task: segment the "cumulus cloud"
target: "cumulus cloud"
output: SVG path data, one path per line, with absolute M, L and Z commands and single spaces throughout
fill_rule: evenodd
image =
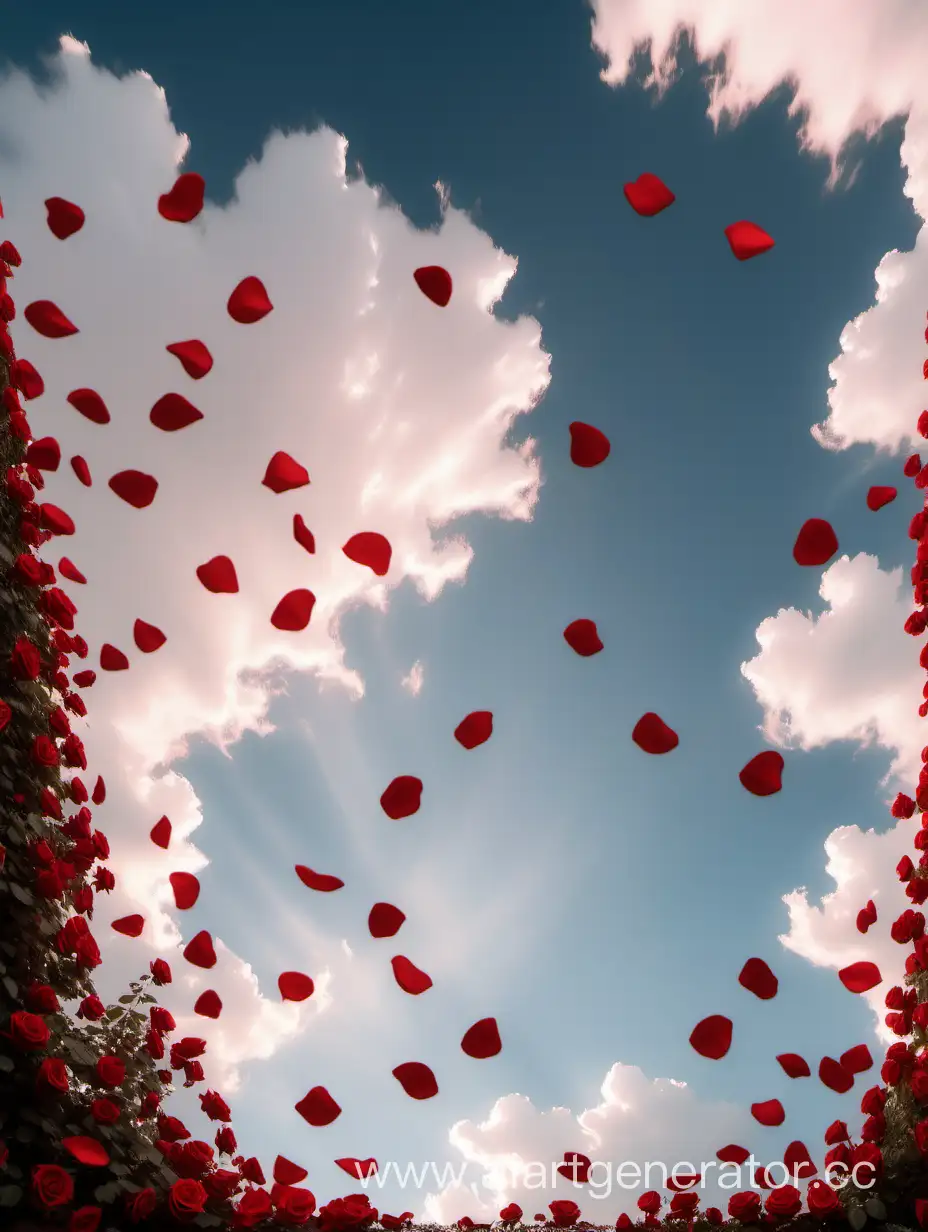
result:
M 764 0 L 745 5 L 739 0 L 593 0 L 593 43 L 605 58 L 602 80 L 616 87 L 629 79 L 639 52 L 648 49 L 651 64 L 646 83 L 665 90 L 675 77 L 681 36 L 689 36 L 700 61 L 707 67 L 710 115 L 716 124 L 724 117 L 736 121 L 785 84 L 792 90 L 791 114 L 801 117 L 800 140 L 804 150 L 829 157 L 833 182 L 847 166 L 848 142 L 855 135 L 871 137 L 895 117 L 906 119 L 901 158 L 907 174 L 904 190 L 921 219 L 928 217 L 928 80 L 923 68 L 928 52 L 928 9 L 905 0 L 858 0 L 850 7 L 839 0 L 812 0 L 799 6 Z M 889 252 L 877 267 L 875 305 L 848 323 L 840 336 L 840 353 L 830 366 L 829 415 L 812 432 L 824 447 L 841 450 L 861 441 L 892 452 L 909 445 L 921 405 L 925 314 L 924 287 L 928 278 L 928 242 L 922 227 L 913 252 Z
M 424 680 L 424 668 L 422 662 L 417 660 L 412 666 L 408 674 L 404 676 L 401 682 L 401 687 L 414 697 L 418 696 L 423 686 Z
M 506 443 L 515 419 L 533 408 L 548 384 L 548 361 L 535 320 L 501 321 L 492 313 L 517 265 L 444 196 L 440 228 L 419 232 L 365 180 L 346 178 L 346 140 L 331 130 L 270 135 L 259 159 L 243 168 L 227 206 L 209 204 L 191 225 L 168 224 L 155 209 L 181 169 L 196 169 L 187 138 L 173 127 L 164 92 L 142 71 L 119 77 L 94 65 L 87 47 L 65 37 L 44 85 L 13 69 L 0 78 L 0 171 L 8 235 L 24 255 L 12 289 L 21 313 L 13 327 L 18 349 L 44 376 L 45 394 L 27 406 L 34 434 L 59 439 L 64 461 L 42 495 L 73 515 L 77 532 L 43 551 L 54 564 L 64 552 L 88 575 L 87 586 L 62 583 L 79 607 L 78 625 L 96 668 L 100 645 L 108 641 L 129 654 L 128 672 L 100 675 L 87 697 L 90 719 L 74 724 L 85 743 L 92 774 L 103 773 L 109 794 L 94 820 L 111 838 L 117 890 L 99 898 L 93 925 L 103 948 L 102 992 L 115 996 L 157 951 L 183 970 L 163 999 L 183 1016 L 204 986 L 218 990 L 226 1006 L 218 1024 L 196 1018 L 196 1032 L 210 1039 L 210 1081 L 234 1083 L 238 1063 L 271 1053 L 327 1003 L 328 969 L 348 961 L 338 938 L 296 920 L 288 923 L 321 959 L 317 996 L 299 1008 L 262 992 L 247 960 L 221 946 L 215 971 L 193 975 L 174 948 L 189 937 L 175 913 L 166 878 L 170 870 L 202 871 L 209 859 L 194 843 L 203 811 L 190 783 L 170 767 L 195 734 L 227 747 L 245 731 L 267 732 L 275 668 L 309 672 L 361 695 L 364 681 L 344 663 L 338 617 L 359 604 L 385 610 L 392 588 L 409 578 L 429 600 L 466 574 L 473 550 L 451 525 L 467 512 L 529 520 L 537 498 L 541 476 L 533 441 Z M 236 325 L 225 312 L 230 291 L 249 274 L 262 278 L 275 310 L 257 325 Z M 393 545 L 393 566 L 384 580 L 344 557 L 340 545 L 362 529 L 382 532 Z M 277 632 L 268 619 L 283 593 L 309 586 L 317 599 L 310 628 L 301 634 Z M 52 341 L 38 337 L 20 317 L 26 303 L 53 299 L 81 330 L 75 337 Z M 149 408 L 168 391 L 184 394 L 205 418 L 178 433 L 162 433 L 148 422 Z M 108 490 L 108 477 L 129 467 L 153 474 L 161 485 L 150 508 L 133 510 Z M 310 470 L 311 486 L 276 496 L 260 483 L 271 455 L 285 449 Z M 83 230 L 61 243 L 46 228 L 43 200 L 52 194 L 77 202 L 87 213 Z M 233 558 L 241 587 L 238 595 L 211 595 L 197 581 L 196 567 L 218 553 Z M 164 347 L 190 337 L 204 340 L 216 363 L 204 380 L 193 382 Z M 419 293 L 412 270 L 441 263 L 454 273 L 454 299 L 441 310 Z M 110 408 L 111 424 L 92 425 L 65 402 L 69 390 L 95 387 Z M 136 652 L 132 630 L 136 617 L 161 627 L 168 643 L 151 656 Z M 135 910 L 147 917 L 142 939 L 131 942 L 110 932 L 111 920 Z M 147 832 L 163 813 L 174 823 L 170 853 L 152 847 Z M 317 544 L 311 556 L 292 537 L 293 514 L 301 513 Z M 81 488 L 67 463 L 76 454 L 88 460 L 94 486 Z

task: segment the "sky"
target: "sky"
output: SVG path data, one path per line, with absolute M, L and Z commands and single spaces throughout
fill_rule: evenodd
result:
M 87 459 L 94 483 L 82 488 L 65 460 L 45 490 L 78 524 L 65 550 L 89 580 L 68 586 L 93 657 L 110 641 L 131 659 L 87 690 L 86 749 L 109 792 L 95 819 L 110 839 L 118 889 L 95 910 L 101 992 L 113 998 L 159 954 L 175 971 L 163 998 L 185 1033 L 207 1038 L 207 1085 L 227 1095 L 243 1153 L 302 1162 L 319 1201 L 352 1190 L 335 1158 L 469 1165 L 463 1188 L 438 1180 L 377 1188 L 373 1205 L 448 1222 L 573 1197 L 595 1223 L 634 1208 L 634 1189 L 595 1199 L 562 1180 L 541 1192 L 484 1172 L 517 1159 L 706 1160 L 732 1141 L 769 1163 L 799 1138 L 821 1163 L 823 1128 L 838 1115 L 855 1124 L 864 1074 L 847 1096 L 783 1075 L 774 1056 L 797 1051 L 813 1063 L 865 1041 L 877 1052 L 883 987 L 851 996 L 834 973 L 849 961 L 874 957 L 889 978 L 901 967 L 888 925 L 907 903 L 893 876 L 909 822 L 894 828 L 887 803 L 920 766 L 918 652 L 904 633 L 910 519 L 919 502 L 900 474 L 921 405 L 928 184 L 928 93 L 921 81 L 928 17 L 910 0 L 863 2 L 838 22 L 835 0 L 788 11 L 773 0 L 570 0 L 314 4 L 164 3 L 151 15 L 99 0 L 20 13 L 0 45 L 0 181 L 5 233 L 21 250 L 14 338 L 47 387 L 28 409 L 34 432 Z M 154 208 L 181 170 L 205 176 L 208 203 L 192 224 L 168 224 Z M 831 520 L 841 548 L 826 568 L 799 568 L 791 546 L 807 517 Z M 741 788 L 737 771 L 770 746 L 785 753 L 783 792 L 760 800 Z M 694 1024 L 712 1012 L 733 1017 L 736 1042 L 723 1062 L 702 1059 L 687 1044 Z M 275 309 L 250 327 L 229 320 L 225 300 L 244 276 L 261 277 Z M 652 220 L 634 214 L 621 189 L 645 171 L 665 179 L 677 201 Z M 360 529 L 387 535 L 394 561 L 382 582 L 339 550 Z M 52 298 L 81 329 L 72 339 L 44 340 L 22 320 L 22 304 Z M 594 423 L 613 443 L 608 461 L 591 471 L 570 463 L 568 424 Z M 279 634 L 268 619 L 283 592 L 303 585 L 318 597 L 308 630 Z M 183 393 L 205 417 L 180 433 L 157 433 L 147 412 L 166 391 Z M 144 511 L 120 503 L 105 478 L 130 466 L 158 476 L 157 499 Z M 310 487 L 275 496 L 260 484 L 268 459 L 281 449 L 308 467 Z M 378 797 L 398 773 L 424 779 L 422 810 L 389 822 Z M 647 756 L 630 739 L 644 712 L 657 711 L 681 736 L 671 755 Z M 723 229 L 745 218 L 776 238 L 771 253 L 736 262 Z M 64 243 L 47 230 L 43 201 L 54 194 L 81 204 L 88 221 Z M 460 1051 L 464 1029 L 486 1015 L 498 1019 L 503 1052 L 479 1062 Z M 220 552 L 236 561 L 240 594 L 207 594 L 194 568 Z M 193 383 L 164 346 L 194 336 L 209 344 L 215 368 Z M 762 956 L 781 980 L 776 1000 L 761 1003 L 736 982 L 742 964 Z M 321 1083 L 344 1109 L 328 1128 L 306 1126 L 293 1105 Z M 390 1074 L 409 1059 L 434 1068 L 440 1094 L 414 1102 Z M 452 303 L 440 310 L 417 290 L 411 271 L 434 263 L 453 273 Z M 596 620 L 605 651 L 585 660 L 566 647 L 561 630 L 579 617 Z M 395 940 L 372 940 L 365 924 L 374 901 L 394 902 L 408 917 Z M 187 965 L 179 947 L 204 927 L 218 940 L 219 964 L 208 974 Z M 66 403 L 68 391 L 89 385 L 104 395 L 113 421 L 92 425 Z M 493 711 L 493 738 L 465 752 L 452 732 L 471 710 Z M 405 954 L 435 980 L 419 998 L 396 987 L 388 960 Z M 309 1002 L 281 1005 L 276 976 L 296 968 L 317 981 Z M 194 871 L 203 889 L 192 911 L 175 910 L 167 875 Z M 321 895 L 298 882 L 295 863 L 344 878 L 345 889 Z M 163 628 L 167 644 L 145 656 L 131 642 L 136 617 Z M 755 1124 L 749 1105 L 777 1096 L 788 1113 L 778 1130 Z M 199 1138 L 212 1136 L 189 1091 L 171 1099 Z M 875 514 L 864 503 L 870 484 L 899 484 L 900 498 Z M 217 989 L 225 1007 L 215 1024 L 191 1012 L 204 988 Z M 109 923 L 136 910 L 147 920 L 140 939 L 117 936 Z M 863 939 L 853 919 L 871 896 L 882 921 Z M 316 536 L 313 557 L 292 542 L 297 511 Z M 167 853 L 147 838 L 162 813 L 174 823 Z

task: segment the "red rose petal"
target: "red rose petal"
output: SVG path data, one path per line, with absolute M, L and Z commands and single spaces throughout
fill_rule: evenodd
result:
M 108 643 L 104 643 L 100 652 L 100 668 L 107 671 L 116 671 L 127 670 L 129 666 L 129 661 L 125 654 L 117 648 Z
M 263 283 L 256 277 L 250 276 L 243 279 L 235 288 L 229 298 L 227 305 L 228 313 L 233 320 L 241 324 L 249 324 L 258 322 L 272 311 L 273 307 Z
M 865 993 L 878 985 L 882 982 L 882 976 L 879 969 L 875 963 L 867 961 L 861 961 L 849 965 L 838 972 L 839 978 L 844 986 L 850 991 L 857 994 Z
M 801 1141 L 794 1141 L 787 1145 L 783 1155 L 783 1162 L 791 1175 L 795 1175 L 800 1179 L 807 1179 L 817 1174 L 817 1168 L 812 1160 L 807 1148 Z
M 671 751 L 679 745 L 679 736 L 658 715 L 652 712 L 647 712 L 636 724 L 632 733 L 632 739 L 644 751 L 650 754 L 660 755 Z
M 152 653 L 164 645 L 167 639 L 164 633 L 155 626 L 136 618 L 133 629 L 133 635 L 137 648 L 144 653 Z
M 612 446 L 605 434 L 598 429 L 586 423 L 575 421 L 569 425 L 570 441 L 570 460 L 579 467 L 590 468 L 600 465 L 609 455 Z
M 491 711 L 475 711 L 466 716 L 457 727 L 454 732 L 454 737 L 463 748 L 470 750 L 488 741 L 493 732 L 493 716 Z
M 159 398 L 150 411 L 150 422 L 162 431 L 171 432 L 180 430 L 203 418 L 203 414 L 184 397 L 176 393 L 168 393 Z
M 96 672 L 88 669 L 75 673 L 73 677 L 74 684 L 79 688 L 87 688 L 92 686 L 96 678 Z
M 212 1019 L 218 1019 L 222 1010 L 222 1002 L 215 990 L 205 990 L 198 998 L 194 1006 L 194 1013 Z
M 785 762 L 781 754 L 771 749 L 757 755 L 748 762 L 739 773 L 739 779 L 746 790 L 759 797 L 775 794 L 782 789 L 782 774 Z
M 71 467 L 79 481 L 86 487 L 92 486 L 92 479 L 87 462 L 82 456 L 73 456 L 70 461 Z
M 293 534 L 295 541 L 309 553 L 314 555 L 315 551 L 315 541 L 312 532 L 307 528 L 301 515 L 296 513 L 293 519 Z
M 23 315 L 32 328 L 43 337 L 50 339 L 59 339 L 79 333 L 78 329 L 52 301 L 45 300 L 31 302 L 25 307 Z
M 740 1165 L 747 1161 L 750 1157 L 750 1152 L 741 1146 L 735 1144 L 731 1144 L 719 1149 L 716 1153 L 717 1157 L 720 1161 Z
M 66 579 L 79 584 L 86 584 L 87 579 L 67 557 L 62 557 L 59 563 L 59 573 Z
M 140 509 L 149 506 L 153 501 L 157 491 L 158 483 L 154 477 L 136 470 L 126 470 L 113 475 L 107 484 L 117 496 L 135 508 Z
M 192 938 L 183 951 L 185 959 L 192 965 L 205 969 L 209 969 L 215 966 L 217 959 L 211 936 L 207 930 L 201 930 Z
M 292 1162 L 285 1157 L 278 1155 L 275 1161 L 273 1171 L 274 1181 L 279 1185 L 288 1186 L 297 1185 L 309 1175 L 306 1169 Z
M 388 817 L 393 820 L 403 819 L 416 813 L 420 808 L 423 782 L 415 776 L 403 775 L 393 779 L 380 798 L 381 807 Z
M 376 1159 L 372 1157 L 365 1160 L 350 1157 L 335 1160 L 336 1165 L 352 1177 L 359 1180 L 372 1179 L 378 1171 L 378 1165 Z
M 44 380 L 31 362 L 25 359 L 16 359 L 11 366 L 10 375 L 10 382 L 22 395 L 24 399 L 28 401 L 36 399 L 43 394 L 45 389 Z
M 841 1066 L 851 1074 L 854 1075 L 865 1072 L 873 1067 L 874 1062 L 870 1050 L 866 1044 L 859 1044 L 844 1052 L 839 1059 Z
M 570 648 L 581 657 L 591 657 L 604 649 L 603 644 L 599 637 L 595 622 L 588 619 L 577 619 L 570 623 L 563 631 L 563 636 Z
M 162 816 L 150 831 L 150 839 L 156 845 L 164 849 L 168 849 L 172 830 L 172 826 L 170 821 L 166 816 Z
M 501 1052 L 502 1046 L 497 1023 L 495 1018 L 489 1017 L 477 1021 L 466 1031 L 461 1041 L 461 1047 L 465 1054 L 475 1059 L 486 1059 L 497 1055 Z
M 823 1057 L 819 1066 L 819 1077 L 823 1084 L 841 1095 L 850 1090 L 854 1082 L 854 1077 L 837 1061 L 830 1057 Z
M 756 225 L 748 221 L 740 221 L 725 227 L 725 233 L 733 253 L 740 262 L 754 257 L 772 249 L 775 242 L 769 234 Z
M 658 177 L 650 173 L 643 173 L 637 180 L 625 184 L 623 190 L 626 198 L 633 209 L 641 216 L 652 217 L 668 207 L 675 201 L 675 196 Z
M 400 1083 L 407 1095 L 418 1100 L 422 1100 L 434 1097 L 438 1092 L 438 1085 L 433 1072 L 426 1064 L 418 1062 L 406 1062 L 393 1069 L 392 1073 Z
M 892 486 L 871 486 L 867 493 L 866 502 L 868 509 L 875 512 L 896 499 L 898 493 L 896 488 Z
M 273 456 L 268 464 L 262 484 L 277 494 L 304 486 L 310 483 L 308 472 L 305 468 L 284 451 L 278 451 Z
M 796 1079 L 810 1076 L 811 1072 L 808 1063 L 798 1054 L 787 1053 L 778 1055 L 776 1059 L 788 1077 Z
M 738 977 L 741 985 L 760 999 L 765 1000 L 771 999 L 776 995 L 778 988 L 778 979 L 765 961 L 755 957 L 746 961 Z
M 107 1167 L 110 1162 L 110 1156 L 105 1146 L 95 1139 L 85 1136 L 74 1136 L 61 1139 L 61 1144 L 78 1162 L 86 1166 Z
M 117 932 L 128 937 L 136 938 L 141 935 L 144 927 L 144 917 L 140 914 L 132 914 L 113 921 L 111 924 L 112 929 Z
M 306 866 L 300 865 L 295 865 L 295 870 L 300 880 L 310 889 L 321 892 L 332 892 L 344 887 L 344 881 L 335 876 L 316 872 Z
M 58 441 L 53 437 L 44 437 L 31 442 L 25 451 L 24 460 L 26 464 L 51 472 L 57 471 L 61 460 L 61 450 Z
M 214 361 L 208 349 L 202 341 L 196 339 L 192 339 L 167 345 L 165 349 L 171 354 L 178 358 L 188 376 L 195 380 L 201 379 L 211 370 Z
M 405 956 L 400 955 L 393 958 L 391 962 L 396 982 L 402 990 L 411 995 L 419 995 L 432 987 L 433 981 L 427 973 L 417 967 Z
M 226 556 L 216 556 L 196 569 L 196 574 L 204 588 L 213 593 L 237 593 L 239 588 L 237 576 L 233 562 Z
M 279 630 L 296 632 L 304 630 L 310 622 L 316 596 L 309 589 L 295 589 L 283 596 L 275 608 L 271 616 L 271 624 Z
M 322 1127 L 332 1123 L 341 1114 L 341 1109 L 324 1086 L 316 1086 L 310 1090 L 302 1100 L 295 1105 L 296 1111 L 311 1125 L 315 1127 Z
M 453 286 L 451 275 L 442 266 L 424 266 L 416 269 L 413 274 L 416 284 L 424 295 L 435 304 L 444 308 L 450 302 Z
M 831 524 L 822 519 L 813 518 L 806 521 L 801 528 L 793 549 L 793 557 L 799 565 L 813 567 L 824 565 L 839 549 L 838 541 Z
M 369 567 L 377 576 L 385 576 L 390 568 L 392 549 L 389 541 L 382 535 L 376 532 L 359 532 L 351 537 L 342 548 L 342 552 L 351 560 L 361 565 Z
M 379 902 L 374 905 L 369 913 L 368 927 L 372 937 L 379 939 L 394 936 L 405 921 L 406 917 L 404 913 L 390 903 Z
M 309 998 L 314 993 L 314 981 L 308 976 L 299 972 L 292 971 L 281 973 L 278 978 L 278 987 L 283 1001 L 301 1002 Z
M 785 1119 L 785 1113 L 781 1103 L 778 1099 L 772 1099 L 751 1105 L 751 1114 L 759 1124 L 770 1127 L 780 1126 Z
M 699 1022 L 690 1035 L 689 1041 L 694 1050 L 705 1058 L 717 1060 L 723 1058 L 728 1052 L 731 1045 L 733 1025 L 730 1019 L 721 1015 L 712 1015 Z
M 47 529 L 56 535 L 72 535 L 75 531 L 75 524 L 68 514 L 55 505 L 48 503 L 44 503 L 39 506 L 40 524 L 43 529 Z
M 83 388 L 73 390 L 68 394 L 66 400 L 80 413 L 90 421 L 101 425 L 110 422 L 111 416 L 101 396 L 94 389 Z
M 96 781 L 92 794 L 92 803 L 97 806 L 101 805 L 105 802 L 106 794 L 106 787 L 105 782 L 102 776 L 98 775 Z
M 44 201 L 47 212 L 47 225 L 54 236 L 60 240 L 65 240 L 80 230 L 85 223 L 85 214 L 81 207 L 60 197 L 50 197 Z
M 172 888 L 176 907 L 180 910 L 186 910 L 192 908 L 198 899 L 200 891 L 200 884 L 196 876 L 188 872 L 172 872 L 169 876 L 169 881 Z
M 157 209 L 159 214 L 168 221 L 183 223 L 191 222 L 203 210 L 205 193 L 205 180 L 197 173 L 188 172 L 180 175 L 169 192 L 159 197 Z

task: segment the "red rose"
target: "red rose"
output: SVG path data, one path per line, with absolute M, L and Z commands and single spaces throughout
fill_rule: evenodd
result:
M 101 1208 L 96 1206 L 84 1206 L 73 1212 L 68 1225 L 68 1232 L 97 1232 L 102 1214 Z
M 11 1016 L 9 1026 L 8 1036 L 16 1046 L 25 1051 L 40 1051 L 46 1046 L 50 1037 L 50 1031 L 40 1016 L 26 1011 L 16 1011 Z
M 918 1122 L 914 1128 L 914 1136 L 917 1147 L 923 1155 L 928 1156 L 928 1118 Z
M 137 1223 L 149 1217 L 157 1207 L 157 1197 L 154 1189 L 149 1187 L 127 1196 L 126 1203 L 127 1213 L 132 1223 Z
M 78 938 L 75 947 L 75 957 L 79 965 L 93 969 L 102 962 L 99 949 L 93 937 L 88 934 Z
M 145 1043 L 145 1047 L 148 1054 L 153 1060 L 161 1059 L 164 1055 L 165 1051 L 163 1041 L 161 1036 L 153 1027 L 146 1032 Z
M 882 1172 L 883 1164 L 882 1152 L 878 1146 L 872 1143 L 865 1142 L 853 1147 L 851 1154 L 851 1170 L 852 1178 L 860 1188 L 868 1188 Z
M 241 1178 L 237 1172 L 224 1169 L 219 1169 L 204 1176 L 202 1182 L 210 1197 L 218 1201 L 226 1201 L 237 1191 L 241 1184 Z
M 190 1132 L 179 1118 L 164 1114 L 158 1116 L 157 1125 L 159 1138 L 169 1143 L 178 1142 L 192 1137 Z
M 70 1203 L 74 1192 L 73 1181 L 69 1173 L 58 1165 L 35 1165 L 32 1171 L 32 1190 L 37 1200 L 44 1210 L 50 1210 Z
M 913 1096 L 918 1102 L 928 1102 L 928 1071 L 922 1070 L 915 1070 L 911 1076 L 909 1085 Z
M 70 734 L 71 729 L 67 716 L 61 708 L 56 706 L 50 713 L 48 717 L 49 725 L 53 732 L 59 737 L 63 738 Z M 84 803 L 88 797 L 79 777 L 70 782 L 72 800 L 78 804 Z M 77 798 L 82 793 L 82 798 Z
M 176 1026 L 176 1022 L 172 1014 L 164 1007 L 156 1005 L 150 1007 L 150 1018 L 152 1029 L 162 1034 L 175 1030 Z
M 83 999 L 80 1004 L 77 1014 L 78 1017 L 83 1018 L 89 1021 L 96 1021 L 103 1017 L 106 1011 L 102 1001 L 94 993 Z
M 308 1189 L 291 1186 L 274 1186 L 277 1191 L 274 1201 L 278 1217 L 281 1221 L 291 1225 L 300 1226 L 306 1223 L 315 1209 L 316 1204 L 314 1195 Z
M 830 1184 L 820 1179 L 816 1179 L 810 1182 L 807 1191 L 807 1204 L 810 1213 L 817 1218 L 824 1219 L 841 1209 L 841 1203 L 837 1194 Z
M 0 699 L 0 732 L 6 727 L 10 720 L 12 713 L 10 706 L 4 701 Z
M 40 1065 L 37 1075 L 37 1082 L 50 1087 L 55 1090 L 63 1093 L 69 1089 L 69 1081 L 66 1067 L 64 1061 L 59 1058 L 46 1057 Z
M 32 1012 L 40 1014 L 48 1014 L 55 1013 L 61 1008 L 57 997 L 52 987 L 34 981 L 26 992 L 26 1004 Z
M 156 958 L 150 964 L 150 970 L 155 984 L 159 986 L 172 982 L 172 973 L 169 965 L 163 958 Z
M 237 1149 L 237 1142 L 233 1130 L 227 1126 L 223 1126 L 217 1131 L 215 1142 L 216 1147 L 220 1154 L 234 1155 Z
M 34 740 L 32 750 L 32 758 L 38 765 L 48 768 L 59 766 L 59 754 L 55 744 L 47 735 L 37 735 Z
M 146 1119 L 152 1116 L 157 1110 L 160 1104 L 161 1096 L 157 1091 L 149 1090 L 144 1095 L 140 1103 L 140 1118 Z
M 42 576 L 41 564 L 35 556 L 30 553 L 22 553 L 14 560 L 11 572 L 19 583 L 26 586 L 39 586 Z
M 549 1204 L 555 1226 L 559 1228 L 573 1227 L 580 1215 L 580 1210 L 576 1203 L 570 1200 L 557 1200 Z
M 14 678 L 20 680 L 33 681 L 37 679 L 41 672 L 41 657 L 39 651 L 27 638 L 21 637 L 16 642 L 10 657 L 10 671 Z
M 40 600 L 40 606 L 49 616 L 66 630 L 74 629 L 74 618 L 77 612 L 77 608 L 67 595 L 57 587 L 51 587 L 42 593 Z
M 761 1202 L 760 1195 L 752 1191 L 742 1191 L 732 1195 L 728 1204 L 728 1212 L 731 1218 L 736 1219 L 742 1223 L 751 1223 L 759 1218 L 761 1211 Z
M 93 1118 L 99 1125 L 113 1125 L 120 1117 L 120 1108 L 115 1102 L 105 1097 L 98 1097 L 93 1100 L 90 1107 L 90 1111 Z
M 199 1097 L 202 1109 L 209 1119 L 227 1122 L 231 1120 L 231 1113 L 229 1108 L 222 1096 L 215 1092 L 209 1090 Z
M 796 1215 L 802 1207 L 802 1201 L 801 1194 L 796 1187 L 786 1184 L 773 1189 L 766 1199 L 765 1208 L 768 1213 L 779 1218 L 789 1219 Z
M 252 1228 L 257 1222 L 262 1222 L 271 1211 L 271 1201 L 270 1196 L 265 1190 L 248 1188 L 243 1193 L 234 1211 L 232 1223 L 234 1228 Z
M 98 1079 L 103 1085 L 115 1087 L 121 1085 L 125 1078 L 125 1065 L 118 1057 L 106 1055 L 99 1058 L 96 1065 L 96 1074 Z
M 256 1185 L 264 1185 L 266 1182 L 259 1160 L 255 1157 L 250 1157 L 242 1162 L 239 1168 L 242 1177 Z
M 168 1203 L 170 1211 L 177 1219 L 185 1221 L 204 1211 L 207 1194 L 200 1182 L 192 1179 L 180 1179 L 171 1186 L 168 1197 Z

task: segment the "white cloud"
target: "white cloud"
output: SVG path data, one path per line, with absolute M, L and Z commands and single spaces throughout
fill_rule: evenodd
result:
M 401 681 L 401 687 L 405 689 L 411 696 L 416 697 L 420 694 L 424 681 L 424 666 L 418 659 L 412 666 L 409 672 Z
M 905 116 L 905 135 L 900 156 L 908 174 L 904 190 L 921 218 L 928 218 L 928 78 L 923 70 L 928 54 L 928 9 L 905 0 L 812 0 L 800 5 L 765 0 L 594 0 L 593 42 L 606 58 L 603 80 L 620 86 L 629 76 L 633 53 L 650 42 L 651 83 L 665 89 L 678 69 L 675 54 L 682 30 L 691 32 L 699 59 L 709 67 L 709 113 L 716 123 L 724 116 L 737 120 L 785 83 L 794 90 L 790 113 L 801 116 L 800 140 L 805 150 L 829 156 L 834 174 L 853 134 L 872 136 L 889 120 Z M 922 405 L 925 313 L 924 287 L 928 277 L 928 243 L 922 228 L 913 252 L 886 254 L 876 272 L 877 292 L 874 306 L 847 324 L 840 338 L 841 353 L 830 366 L 829 415 L 813 432 L 824 446 L 839 449 L 862 441 L 890 451 L 908 446 Z
M 332 132 L 274 134 L 236 181 L 234 200 L 186 225 L 169 224 L 156 214 L 157 198 L 171 187 L 190 143 L 172 127 L 164 94 L 144 72 L 117 77 L 94 66 L 86 46 L 64 38 L 48 87 L 15 70 L 0 80 L 0 170 L 8 236 L 20 247 L 24 262 L 11 286 L 21 315 L 13 325 L 18 352 L 40 369 L 47 391 L 27 408 L 35 436 L 57 436 L 64 462 L 42 495 L 71 513 L 78 531 L 43 551 L 54 564 L 65 553 L 88 575 L 88 586 L 64 585 L 79 606 L 78 629 L 91 645 L 90 667 L 104 641 L 129 654 L 129 672 L 101 675 L 87 695 L 89 722 L 74 724 L 86 745 L 91 772 L 105 775 L 109 796 L 94 818 L 111 838 L 118 890 L 99 899 L 93 926 L 104 952 L 100 991 L 113 997 L 158 952 L 174 961 L 175 979 L 162 998 L 182 1015 L 204 987 L 216 988 L 226 1005 L 221 1020 L 187 1023 L 210 1040 L 209 1081 L 235 1085 L 237 1064 L 273 1052 L 327 1002 L 329 973 L 348 960 L 338 938 L 290 920 L 319 962 L 317 996 L 299 1008 L 261 991 L 246 960 L 220 947 L 217 968 L 194 976 L 174 947 L 182 937 L 165 878 L 174 869 L 204 872 L 209 858 L 194 845 L 202 808 L 189 782 L 167 769 L 195 733 L 228 747 L 245 729 L 267 732 L 268 669 L 282 664 L 361 693 L 364 683 L 344 662 L 337 617 L 358 603 L 385 609 L 391 588 L 410 578 L 427 599 L 466 574 L 473 551 L 463 538 L 438 530 L 469 511 L 527 520 L 536 502 L 541 475 L 531 439 L 518 448 L 503 444 L 515 418 L 533 407 L 548 383 L 548 360 L 534 319 L 502 322 L 490 310 L 517 268 L 466 215 L 445 204 L 440 229 L 419 233 L 365 181 L 345 179 L 346 140 Z M 385 582 L 343 557 L 339 547 L 356 531 L 385 533 L 393 545 L 393 566 Z M 263 279 L 275 310 L 251 327 L 232 323 L 224 305 L 234 286 L 248 274 Z M 280 596 L 305 585 L 318 596 L 310 628 L 303 634 L 277 633 L 268 620 Z M 161 485 L 152 507 L 136 512 L 108 491 L 107 477 L 127 467 L 153 473 Z M 21 319 L 26 303 L 52 298 L 82 331 L 66 340 L 42 340 Z M 183 393 L 205 417 L 177 434 L 161 433 L 146 418 L 154 401 L 170 390 Z M 275 496 L 260 484 L 267 462 L 276 450 L 286 450 L 310 470 L 311 487 Z M 61 243 L 46 228 L 43 200 L 53 194 L 77 202 L 87 213 L 83 230 Z M 236 596 L 208 594 L 194 568 L 217 553 L 233 557 L 242 591 Z M 439 310 L 417 290 L 411 271 L 428 263 L 448 266 L 456 287 L 450 306 Z M 216 364 L 202 381 L 192 382 L 164 346 L 201 337 Z M 65 402 L 68 391 L 96 387 L 111 410 L 111 424 L 91 425 Z M 164 629 L 168 643 L 150 657 L 135 651 L 131 627 L 138 616 Z M 140 909 L 148 920 L 142 939 L 132 942 L 110 932 L 110 920 Z M 147 834 L 162 813 L 175 825 L 171 849 L 162 855 Z M 293 541 L 292 518 L 298 511 L 316 537 L 312 557 Z M 74 454 L 88 459 L 94 487 L 81 488 L 67 463 Z

